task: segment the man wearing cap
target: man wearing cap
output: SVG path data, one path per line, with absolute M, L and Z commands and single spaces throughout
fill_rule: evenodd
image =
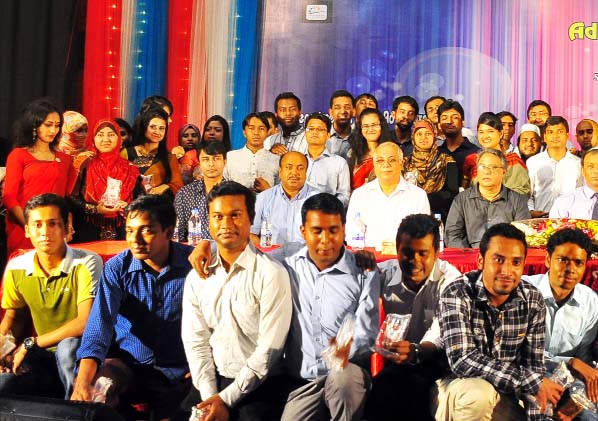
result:
M 535 124 L 526 123 L 521 127 L 518 138 L 517 146 L 514 150 L 515 153 L 519 155 L 524 162 L 526 162 L 528 158 L 538 154 L 541 150 L 542 146 L 542 142 L 540 130 Z

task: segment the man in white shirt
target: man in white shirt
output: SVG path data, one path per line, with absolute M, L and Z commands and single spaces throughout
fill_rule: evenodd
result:
M 567 142 L 569 135 L 569 125 L 563 117 L 553 116 L 546 120 L 545 138 L 547 149 L 542 152 L 528 159 L 526 163 L 529 172 L 531 187 L 531 192 L 528 204 L 532 218 L 547 217 L 555 199 L 559 195 L 573 192 L 582 183 L 580 159 L 567 150 Z
M 430 214 L 430 207 L 426 192 L 422 189 L 407 182 L 401 175 L 403 164 L 403 154 L 398 145 L 392 142 L 386 142 L 379 145 L 373 153 L 374 171 L 377 178 L 354 191 L 349 202 L 346 227 L 347 241 L 350 241 L 351 236 L 358 228 L 356 218 L 357 214 L 366 228 L 365 237 L 365 246 L 381 249 L 383 242 L 389 242 L 394 250 L 395 235 L 402 220 L 407 215 L 419 213 Z
M 289 151 L 297 151 L 303 153 L 307 153 L 307 144 L 305 138 L 305 129 L 300 125 L 301 109 L 301 100 L 292 92 L 283 92 L 276 97 L 274 105 L 275 112 L 282 131 L 268 137 L 264 143 L 264 147 L 271 152 L 277 155 L 282 155 Z
M 279 157 L 264 148 L 264 142 L 267 136 L 269 125 L 268 119 L 258 113 L 251 113 L 245 117 L 242 123 L 243 129 L 243 133 L 246 139 L 246 145 L 242 148 L 237 150 L 229 151 L 226 156 L 227 164 L 224 170 L 224 179 L 235 181 L 257 192 L 263 191 L 275 185 L 277 181 Z
M 439 303 L 440 294 L 449 282 L 462 276 L 460 272 L 449 263 L 438 258 L 440 237 L 439 222 L 431 215 L 415 214 L 404 218 L 397 232 L 397 259 L 387 261 L 379 265 L 382 286 L 381 293 L 386 314 L 410 314 L 411 318 L 405 340 L 388 344 L 387 349 L 398 354 L 389 358 L 383 370 L 374 378 L 372 392 L 368 398 L 366 416 L 369 421 L 393 419 L 399 407 L 402 419 L 431 420 L 430 407 L 430 390 L 435 380 L 442 375 L 442 363 L 445 359 L 442 345 L 439 340 L 440 334 L 436 313 Z
M 282 408 L 275 403 L 280 400 L 282 365 L 281 359 L 291 320 L 292 306 L 289 276 L 283 266 L 255 249 L 249 238 L 251 221 L 254 216 L 255 199 L 252 192 L 238 183 L 225 181 L 213 189 L 208 198 L 210 233 L 217 246 L 217 253 L 213 254 L 208 279 L 202 280 L 194 270 L 187 277 L 183 299 L 182 337 L 194 385 L 199 392 L 202 402 L 197 407 L 209 410 L 208 419 L 219 421 L 231 419 L 279 419 Z
M 592 365 L 592 348 L 598 332 L 598 295 L 588 287 L 579 283 L 583 280 L 587 262 L 591 253 L 592 245 L 588 236 L 580 230 L 566 228 L 558 231 L 549 239 L 546 250 L 546 265 L 549 273 L 530 276 L 522 276 L 522 279 L 534 285 L 542 294 L 546 307 L 545 363 L 548 374 L 553 372 L 561 361 L 566 362 L 569 368 L 585 385 L 588 397 L 594 402 L 598 401 L 598 371 Z M 589 412 L 582 414 L 581 419 L 594 419 Z
M 598 190 L 598 148 L 592 148 L 585 153 L 581 159 L 582 173 L 584 180 L 584 184 L 580 187 L 576 188 L 573 192 L 563 195 L 557 197 L 550 211 L 549 218 L 598 219 L 598 207 L 596 206 Z
M 309 163 L 307 170 L 307 184 L 321 192 L 330 193 L 339 199 L 345 207 L 348 205 L 350 193 L 350 174 L 347 162 L 341 156 L 332 154 L 327 148 L 327 142 L 331 126 L 331 120 L 324 114 L 317 112 L 309 115 L 306 119 L 306 138 L 308 146 L 308 151 L 307 156 Z

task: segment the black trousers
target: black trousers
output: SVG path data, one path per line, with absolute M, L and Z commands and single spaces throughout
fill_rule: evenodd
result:
M 416 365 L 398 365 L 387 361 L 387 365 L 373 380 L 373 386 L 366 405 L 366 417 L 369 421 L 382 420 L 386 421 L 398 419 L 427 421 L 434 420 L 430 410 L 430 390 L 435 381 L 444 374 L 444 370 L 435 362 L 428 362 Z
M 236 405 L 232 408 L 229 408 L 229 421 L 279 421 L 281 417 L 287 397 L 290 392 L 296 385 L 286 376 L 273 376 L 266 378 L 262 384 L 255 390 L 246 396 Z M 192 390 L 182 404 L 182 409 L 189 413 L 191 408 L 199 403 L 203 400 L 198 390 L 192 386 Z M 222 391 L 235 380 L 217 375 L 217 383 L 218 391 Z M 202 397 L 206 399 L 209 397 Z M 187 414 L 187 421 L 189 417 Z

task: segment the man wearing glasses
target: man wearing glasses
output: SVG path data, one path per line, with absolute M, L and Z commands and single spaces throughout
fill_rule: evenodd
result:
M 528 105 L 527 112 L 527 122 L 535 125 L 540 128 L 541 134 L 543 140 L 546 127 L 546 122 L 548 118 L 552 116 L 551 106 L 546 102 L 542 100 L 534 100 Z
M 492 149 L 485 149 L 478 154 L 477 165 L 477 177 L 478 183 L 474 185 L 457 195 L 452 204 L 448 214 L 445 233 L 448 247 L 461 248 L 477 248 L 483 235 L 487 228 L 498 223 L 504 222 L 508 223 L 517 220 L 530 218 L 530 213 L 527 207 L 527 196 L 516 192 L 504 186 L 503 181 L 506 173 L 507 163 L 505 156 L 501 151 Z

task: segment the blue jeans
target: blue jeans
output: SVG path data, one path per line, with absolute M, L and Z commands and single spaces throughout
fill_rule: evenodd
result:
M 55 353 L 42 349 L 34 349 L 28 352 L 22 364 L 23 373 L 17 375 L 10 373 L 0 373 L 0 393 L 7 393 L 42 396 L 69 399 L 72 392 L 76 359 L 76 352 L 82 339 L 71 337 L 58 342 Z

